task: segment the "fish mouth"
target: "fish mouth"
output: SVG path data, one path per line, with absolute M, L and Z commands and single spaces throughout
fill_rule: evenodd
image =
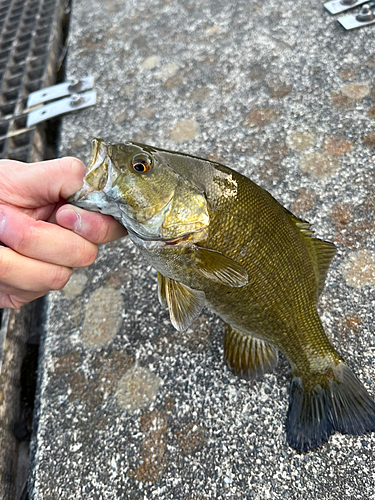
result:
M 92 143 L 91 155 L 87 169 L 89 171 L 90 171 L 97 166 L 98 162 L 102 163 L 107 155 L 108 154 L 108 150 L 107 146 L 102 139 L 93 138 L 91 145 Z
M 90 200 L 90 196 L 96 194 L 95 198 L 102 196 L 109 191 L 120 174 L 120 172 L 115 166 L 110 156 L 108 145 L 101 139 L 94 138 L 92 142 L 91 156 L 87 167 L 87 171 L 85 176 L 83 185 L 81 189 L 67 199 L 67 202 L 75 204 L 86 202 L 91 205 Z

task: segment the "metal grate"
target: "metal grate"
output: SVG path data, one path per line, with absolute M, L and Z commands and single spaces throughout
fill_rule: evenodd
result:
M 52 127 L 50 122 L 48 127 L 43 123 L 28 129 L 26 124 L 27 118 L 25 111 L 29 94 L 35 91 L 54 84 L 62 52 L 63 25 L 66 20 L 66 12 L 71 0 L 0 0 L 0 157 L 28 162 L 39 161 L 45 158 L 47 143 L 46 137 Z M 25 498 L 26 489 L 29 429 L 20 433 L 18 429 L 23 429 L 26 414 L 32 410 L 21 404 L 20 378 L 22 361 L 28 350 L 31 335 L 36 329 L 35 323 L 39 317 L 39 301 L 25 306 L 19 311 L 10 311 L 3 320 L 0 331 L 0 499 L 5 500 L 19 500 Z M 7 348 L 3 349 L 5 338 Z
M 45 144 L 44 127 L 40 126 L 27 129 L 25 113 L 27 98 L 30 93 L 55 83 L 56 68 L 61 54 L 61 23 L 67 0 L 0 0 L 0 158 L 7 158 L 24 161 L 37 161 L 43 159 Z

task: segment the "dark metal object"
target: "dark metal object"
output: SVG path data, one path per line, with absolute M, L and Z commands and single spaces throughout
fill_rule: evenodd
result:
M 17 429 L 22 421 L 23 405 L 21 399 L 22 390 L 21 369 L 27 350 L 29 336 L 36 331 L 37 312 L 40 302 L 35 301 L 26 305 L 20 311 L 10 311 L 8 320 L 4 326 L 6 330 L 6 345 L 3 352 L 0 379 L 0 483 L 0 499 L 5 500 L 17 500 L 16 493 L 25 480 L 25 472 L 20 476 L 19 462 L 22 457 L 18 452 L 21 444 L 20 435 Z
M 65 0 L 0 0 L 0 158 L 9 158 L 24 161 L 37 161 L 43 158 L 45 140 L 43 127 L 25 130 L 27 117 L 24 113 L 26 106 L 28 95 L 33 92 L 54 83 L 57 62 L 60 54 L 61 24 L 61 19 L 64 12 Z

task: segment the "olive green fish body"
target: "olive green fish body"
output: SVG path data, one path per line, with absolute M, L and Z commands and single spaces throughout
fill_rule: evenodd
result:
M 235 374 L 247 378 L 257 378 L 277 365 L 277 348 L 286 355 L 291 365 L 293 377 L 286 425 L 288 442 L 299 451 L 306 451 L 322 444 L 336 430 L 343 433 L 360 434 L 375 430 L 375 404 L 329 342 L 324 332 L 316 307 L 335 248 L 332 244 L 313 237 L 309 224 L 297 218 L 282 206 L 267 192 L 247 178 L 227 167 L 207 160 L 133 143 L 106 145 L 100 141 L 94 141 L 93 154 L 83 188 L 71 200 L 79 206 L 113 215 L 127 227 L 130 237 L 146 258 L 158 270 L 158 293 L 160 302 L 168 307 L 172 323 L 179 330 L 184 331 L 208 304 L 226 323 L 224 350 L 227 365 Z
M 168 272 L 161 264 L 158 270 L 169 277 L 185 284 L 192 288 L 204 291 L 207 304 L 235 329 L 268 341 L 282 350 L 299 372 L 310 371 L 314 364 L 325 363 L 318 358 L 329 358 L 339 362 L 340 358 L 335 354 L 324 333 L 315 306 L 318 297 L 319 275 L 315 269 L 305 241 L 312 238 L 303 234 L 296 224 L 297 220 L 264 190 L 245 177 L 220 165 L 214 166 L 210 164 L 208 168 L 225 174 L 230 180 L 211 175 L 200 181 L 207 194 L 208 212 L 210 223 L 206 233 L 196 246 L 219 252 L 239 263 L 247 271 L 248 282 L 245 286 L 233 288 L 212 281 L 194 272 L 195 264 L 193 255 L 188 258 L 183 244 L 147 250 L 151 255 L 150 262 L 155 264 L 158 257 L 169 266 Z M 335 253 L 333 245 L 314 239 L 331 256 Z M 226 196 L 219 195 L 225 190 Z M 184 244 L 189 248 L 189 241 Z M 258 214 L 261 210 L 262 219 Z

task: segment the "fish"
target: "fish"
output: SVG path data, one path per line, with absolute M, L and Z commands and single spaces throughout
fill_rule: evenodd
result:
M 291 447 L 301 453 L 313 450 L 324 444 L 335 431 L 345 434 L 360 435 L 375 431 L 375 402 L 327 338 L 317 311 L 317 302 L 322 292 L 329 267 L 336 251 L 335 245 L 315 237 L 309 223 L 297 217 L 285 208 L 264 189 L 234 170 L 221 164 L 186 154 L 162 149 L 134 142 L 106 143 L 101 138 L 92 141 L 92 153 L 82 188 L 67 201 L 85 209 L 111 215 L 125 226 L 132 241 L 145 258 L 157 271 L 158 297 L 161 304 L 168 308 L 171 322 L 178 331 L 184 332 L 207 306 L 225 322 L 224 355 L 226 365 L 235 375 L 248 380 L 256 379 L 274 370 L 278 362 L 278 351 L 282 352 L 290 362 L 292 376 L 286 420 L 286 439 Z

